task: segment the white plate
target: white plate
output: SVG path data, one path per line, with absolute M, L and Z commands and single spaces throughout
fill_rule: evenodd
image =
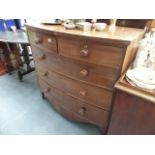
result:
M 151 69 L 150 68 L 138 67 L 139 68 L 135 68 L 133 71 L 133 74 L 135 78 L 136 79 L 141 82 L 144 82 L 142 83 L 153 85 L 151 84 L 155 85 L 155 71 L 154 71 Z
M 131 82 L 132 80 L 133 84 L 134 84 L 141 88 L 147 89 L 150 90 L 155 90 L 155 85 L 151 84 L 146 84 L 138 80 L 134 77 L 134 70 L 128 70 L 126 74 L 127 77 L 130 81 Z
M 48 25 L 61 25 L 61 22 L 60 21 L 52 20 L 44 20 L 40 23 Z

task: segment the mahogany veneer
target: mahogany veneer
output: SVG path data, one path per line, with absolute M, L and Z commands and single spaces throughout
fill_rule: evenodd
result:
M 110 114 L 114 91 L 114 85 L 119 76 L 122 74 L 134 57 L 137 49 L 136 45 L 137 41 L 143 37 L 144 31 L 145 30 L 129 28 L 117 27 L 115 32 L 110 32 L 108 28 L 101 32 L 89 31 L 91 32 L 85 32 L 78 30 L 67 30 L 61 26 L 50 26 L 39 24 L 27 24 L 27 30 L 31 46 L 40 85 L 41 92 L 54 106 L 62 115 L 72 120 L 91 123 L 96 125 L 101 128 L 104 134 L 106 130 Z

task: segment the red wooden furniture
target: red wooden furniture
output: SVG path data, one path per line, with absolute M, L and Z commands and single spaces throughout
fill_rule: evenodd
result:
M 155 92 L 149 92 L 143 89 L 137 87 L 131 86 L 125 79 L 125 78 L 124 74 L 116 84 L 115 86 L 116 90 L 116 95 L 115 100 L 113 106 L 112 114 L 108 130 L 108 134 L 112 134 L 113 135 L 117 134 L 120 135 L 124 134 L 137 135 L 155 134 Z

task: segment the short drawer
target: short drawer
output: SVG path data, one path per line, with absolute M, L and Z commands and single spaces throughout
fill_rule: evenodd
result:
M 48 34 L 41 32 L 43 33 L 38 32 L 28 31 L 29 41 L 30 39 L 30 44 L 32 44 L 40 48 L 49 50 L 50 52 L 51 50 L 57 52 L 57 46 L 56 37 L 53 35 Z
M 68 94 L 83 101 L 88 103 L 89 104 L 94 105 L 101 108 L 108 110 L 110 110 L 112 97 L 112 91 L 107 90 L 97 87 L 86 84 L 77 80 L 74 80 L 61 75 L 54 72 L 52 72 L 44 68 L 39 67 L 37 70 L 39 77 L 45 81 L 49 82 L 51 85 L 59 89 L 64 91 Z
M 106 66 L 114 67 L 115 68 L 119 68 L 123 58 L 122 48 L 110 46 L 107 46 L 102 43 L 98 42 L 90 41 L 86 41 L 78 39 L 66 38 L 61 37 L 59 38 L 58 39 L 58 50 L 60 54 L 60 55 L 74 59 L 81 60 L 79 61 L 84 61 L 90 63 Z
M 113 89 L 115 83 L 117 79 L 119 71 L 116 69 L 108 67 L 90 64 L 83 64 L 78 61 L 72 60 L 68 58 L 62 57 L 54 53 L 42 52 L 44 51 L 33 46 L 32 47 L 33 54 L 35 61 L 36 67 L 43 66 L 41 67 L 47 68 L 50 70 L 57 72 L 72 78 L 77 79 L 84 82 L 101 87 L 111 89 Z M 39 58 L 41 57 L 45 57 L 45 58 L 41 60 Z
M 85 121 L 93 123 L 100 126 L 105 126 L 103 125 L 107 124 L 107 120 L 108 118 L 109 112 L 103 110 L 90 105 L 80 101 L 79 100 L 74 98 L 70 96 L 69 96 L 62 91 L 61 91 L 58 89 L 49 85 L 49 84 L 40 79 L 40 85 L 42 92 L 44 92 L 46 97 L 52 102 L 55 101 L 57 105 L 57 106 L 61 106 L 70 111 L 73 112 L 83 118 Z

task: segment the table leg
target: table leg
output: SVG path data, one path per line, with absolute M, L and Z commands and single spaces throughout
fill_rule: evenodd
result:
M 13 69 L 13 66 L 11 64 L 11 60 L 8 59 L 10 59 L 10 55 L 12 51 L 11 48 L 10 44 L 7 42 L 5 43 L 7 50 L 5 53 L 6 63 L 5 64 L 8 74 L 11 74 Z
M 27 44 L 23 44 L 21 45 L 23 49 L 22 52 L 21 56 L 22 54 L 24 61 L 24 62 L 26 65 L 26 71 L 25 72 L 21 71 L 21 70 L 19 67 L 18 74 L 19 80 L 22 81 L 23 80 L 23 76 L 35 70 L 34 67 L 31 67 L 30 62 L 32 61 L 29 56 L 30 56 L 27 48 L 29 45 Z

